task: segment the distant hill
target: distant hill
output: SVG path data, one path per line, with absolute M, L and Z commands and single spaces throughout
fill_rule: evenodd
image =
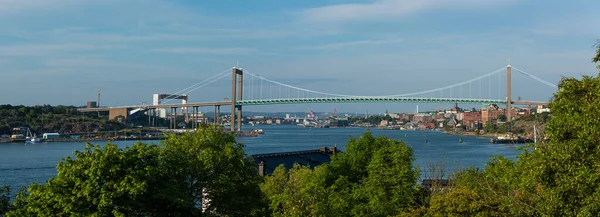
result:
M 43 133 L 57 132 L 63 134 L 102 131 L 110 131 L 119 130 L 127 127 L 120 123 L 102 118 L 93 113 L 87 113 L 85 114 L 77 112 L 78 107 L 72 106 L 52 106 L 48 105 L 38 106 L 24 106 L 0 105 L 0 134 L 13 134 L 12 129 L 19 127 L 28 127 L 35 134 L 41 135 Z

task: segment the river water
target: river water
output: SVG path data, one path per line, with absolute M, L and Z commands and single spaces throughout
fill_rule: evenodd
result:
M 514 160 L 518 154 L 515 146 L 499 144 L 492 144 L 488 138 L 474 137 L 463 137 L 463 143 L 459 142 L 460 136 L 444 134 L 440 132 L 426 131 L 415 131 L 381 130 L 372 129 L 373 135 L 383 135 L 404 141 L 408 145 L 413 148 L 416 160 L 414 164 L 420 167 L 422 172 L 421 177 L 427 177 L 427 166 L 435 162 L 441 162 L 452 169 L 473 165 L 477 167 L 482 167 L 494 156 L 501 155 Z M 56 175 L 56 165 L 62 158 L 73 155 L 73 150 L 81 150 L 85 147 L 85 143 L 79 142 L 53 142 L 55 143 L 21 144 L 0 144 L 0 185 L 9 184 L 15 190 L 22 186 L 27 186 L 33 182 L 44 183 L 47 179 Z M 284 152 L 315 149 L 327 146 L 336 146 L 343 151 L 346 143 L 351 136 L 358 137 L 368 129 L 361 128 L 306 128 L 288 125 L 276 126 L 263 126 L 254 127 L 263 129 L 265 134 L 258 137 L 245 137 L 237 138 L 238 141 L 246 145 L 245 150 L 248 155 L 278 152 Z M 135 141 L 118 141 L 114 143 L 123 147 L 135 143 Z M 92 143 L 102 145 L 106 142 L 96 141 Z M 147 143 L 158 143 L 161 141 L 143 141 Z

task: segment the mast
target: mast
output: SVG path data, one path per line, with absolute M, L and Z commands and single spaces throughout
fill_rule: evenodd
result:
M 537 143 L 537 133 L 536 126 L 534 123 L 534 143 Z

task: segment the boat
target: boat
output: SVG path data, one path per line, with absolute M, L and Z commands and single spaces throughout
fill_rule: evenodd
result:
M 531 139 L 520 137 L 519 136 L 515 137 L 511 135 L 507 135 L 505 136 L 498 136 L 497 138 L 493 139 L 490 140 L 491 143 L 502 144 L 513 144 L 526 143 L 530 143 L 534 141 Z
M 31 129 L 27 128 L 27 135 L 25 139 L 25 143 L 29 143 L 33 144 L 37 142 L 40 142 L 40 140 L 41 139 L 37 138 L 37 135 L 33 135 L 30 130 Z
M 459 140 L 459 143 L 463 143 L 463 139 L 461 137 Z

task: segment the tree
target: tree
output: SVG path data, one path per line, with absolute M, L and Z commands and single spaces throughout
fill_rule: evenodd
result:
M 327 166 L 319 166 L 313 171 L 308 167 L 302 166 L 295 164 L 293 168 L 287 171 L 283 165 L 278 166 L 274 171 L 272 176 L 267 178 L 261 186 L 262 191 L 267 195 L 270 201 L 270 206 L 273 216 L 328 216 L 332 215 L 331 211 L 328 206 L 329 205 L 328 198 L 330 191 L 326 185 L 326 180 L 329 172 Z
M 497 118 L 498 118 L 498 120 L 502 122 L 506 122 L 507 120 L 507 116 L 503 114 L 499 114 Z
M 9 213 L 9 216 L 46 216 L 79 216 L 98 215 L 105 216 L 109 215 L 120 216 L 145 215 L 152 216 L 155 211 L 152 207 L 157 201 L 151 199 L 158 199 L 148 192 L 162 191 L 157 185 L 159 181 L 159 151 L 158 146 L 138 143 L 121 151 L 116 144 L 107 143 L 105 147 L 87 145 L 84 151 L 76 151 L 74 158 L 67 157 L 57 165 L 58 173 L 56 177 L 49 179 L 46 184 L 33 184 L 28 188 L 29 194 L 19 210 Z
M 20 209 L 10 212 L 8 216 L 178 216 L 217 215 L 221 216 L 260 215 L 262 198 L 258 186 L 259 177 L 253 163 L 246 158 L 241 145 L 235 142 L 232 135 L 210 128 L 202 128 L 195 133 L 181 136 L 170 136 L 161 146 L 138 143 L 122 149 L 110 142 L 103 147 L 88 144 L 83 151 L 76 151 L 74 158 L 68 157 L 59 163 L 57 176 L 48 180 L 45 184 L 32 184 L 28 189 L 28 195 L 24 195 L 14 203 Z
M 596 115 L 600 101 L 600 77 L 583 76 L 581 80 L 573 78 L 563 78 L 559 85 L 559 90 L 550 105 L 552 112 L 552 117 L 548 123 L 546 130 L 549 141 L 548 145 L 541 146 L 535 151 L 526 154 L 523 159 L 529 163 L 524 165 L 531 171 L 527 176 L 533 181 L 540 184 L 545 189 L 544 196 L 548 198 L 556 198 L 557 200 L 540 201 L 540 206 L 548 212 L 555 212 L 564 215 L 584 215 L 588 214 L 597 215 L 600 211 L 600 163 L 600 118 Z
M 418 169 L 412 166 L 413 159 L 412 150 L 402 142 L 384 137 L 374 137 L 369 130 L 358 139 L 351 138 L 346 146 L 346 152 L 337 154 L 333 156 L 330 164 L 326 164 L 316 167 L 313 171 L 305 167 L 295 166 L 287 172 L 283 166 L 277 168 L 272 176 L 266 178 L 261 188 L 270 201 L 270 210 L 274 216 L 385 216 L 398 214 L 401 210 L 409 208 L 414 202 L 414 197 L 418 189 L 415 184 L 418 176 Z
M 368 175 L 359 182 L 359 188 L 355 193 L 355 197 L 365 202 L 355 207 L 352 214 L 359 216 L 385 216 L 397 214 L 398 210 L 409 207 L 412 203 L 416 188 L 415 184 L 418 174 L 413 168 L 412 163 L 414 159 L 412 156 L 412 149 L 404 145 L 393 140 L 379 138 L 382 145 L 374 150 L 367 166 L 367 171 Z
M 7 185 L 3 185 L 5 186 L 0 187 L 0 216 L 4 216 L 5 213 L 9 211 L 10 205 L 10 193 L 11 191 L 9 186 Z
M 495 133 L 497 132 L 498 128 L 495 124 L 491 123 L 491 121 L 489 122 L 483 127 L 484 131 L 486 134 Z
M 600 77 L 583 76 L 581 79 L 563 78 L 559 85 L 559 89 L 549 106 L 553 113 L 545 130 L 549 141 L 523 147 L 516 163 L 498 156 L 488 163 L 483 171 L 470 169 L 464 170 L 455 176 L 452 189 L 439 195 L 432 195 L 429 206 L 413 212 L 420 215 L 441 215 L 445 216 L 460 215 L 469 215 L 492 216 L 496 215 L 517 216 L 598 216 L 600 212 L 600 146 L 600 116 L 596 115 L 600 104 Z M 545 119 L 549 117 L 542 114 L 538 118 Z
M 259 188 L 259 184 L 262 180 L 258 173 L 255 162 L 250 158 L 246 156 L 243 150 L 243 145 L 236 142 L 233 135 L 212 127 L 201 127 L 194 134 L 190 134 L 178 136 L 172 135 L 163 143 L 165 160 L 168 167 L 170 182 L 178 192 L 185 192 L 181 199 L 192 203 L 187 206 L 195 205 L 196 210 L 204 209 L 206 213 L 218 215 L 233 216 L 263 215 L 266 210 L 266 203 Z M 205 202 L 203 206 L 199 206 L 201 202 Z
M 595 45 L 597 49 L 596 54 L 592 59 L 593 62 L 596 63 L 600 62 L 600 40 L 597 40 L 596 44 Z M 600 70 L 600 65 L 598 67 Z

